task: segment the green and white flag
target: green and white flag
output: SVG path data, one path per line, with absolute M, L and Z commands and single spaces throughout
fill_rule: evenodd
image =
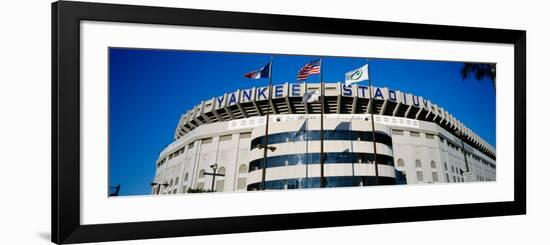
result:
M 346 73 L 345 76 L 345 85 L 348 86 L 354 83 L 355 83 L 370 79 L 369 78 L 368 71 L 368 64 L 365 65 L 357 69 Z

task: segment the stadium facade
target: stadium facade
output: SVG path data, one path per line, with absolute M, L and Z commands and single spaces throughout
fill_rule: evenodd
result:
M 190 190 L 214 190 L 220 192 L 252 191 L 260 189 L 262 184 L 263 150 L 256 146 L 264 143 L 266 113 L 270 113 L 268 145 L 273 148 L 268 151 L 265 174 L 265 189 L 319 188 L 320 178 L 320 121 L 321 103 L 302 104 L 302 96 L 305 92 L 317 90 L 321 85 L 313 83 L 287 83 L 272 86 L 272 99 L 268 99 L 268 87 L 244 89 L 222 95 L 202 102 L 181 116 L 174 135 L 175 141 L 162 150 L 156 163 L 156 172 L 152 186 L 152 194 L 166 194 L 185 193 Z M 495 149 L 445 110 L 425 98 L 391 89 L 373 87 L 373 99 L 369 101 L 369 87 L 358 85 L 346 86 L 342 83 L 325 83 L 324 146 L 324 175 L 327 187 L 348 186 L 365 186 L 379 184 L 451 183 L 469 181 L 496 181 Z M 371 104 L 374 116 L 376 153 L 378 171 L 378 179 L 375 172 L 373 138 L 370 112 Z M 212 176 L 214 163 L 216 176 Z

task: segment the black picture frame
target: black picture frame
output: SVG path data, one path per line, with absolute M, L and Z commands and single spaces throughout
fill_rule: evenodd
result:
M 422 24 L 279 15 L 171 8 L 61 1 L 52 4 L 52 161 L 51 167 L 52 181 L 52 218 L 51 222 L 52 242 L 60 244 L 201 235 L 342 226 L 480 217 L 526 214 L 526 31 Z M 500 202 L 357 210 L 213 218 L 87 225 L 80 225 L 80 33 L 80 22 L 85 20 L 171 25 L 176 25 L 261 30 L 406 38 L 513 44 L 514 48 L 514 123 L 515 154 L 514 165 L 514 201 Z

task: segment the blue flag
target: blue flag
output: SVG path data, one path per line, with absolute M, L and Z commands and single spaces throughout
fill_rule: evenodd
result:
M 270 67 L 271 63 L 269 63 L 259 70 L 248 73 L 244 75 L 247 78 L 253 79 L 268 78 L 270 77 Z

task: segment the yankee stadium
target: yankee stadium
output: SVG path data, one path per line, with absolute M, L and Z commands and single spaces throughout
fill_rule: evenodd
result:
M 452 183 L 496 180 L 496 150 L 492 146 L 443 108 L 420 95 L 411 94 L 391 88 L 339 83 L 324 83 L 324 91 L 320 89 L 323 83 L 288 83 L 242 89 L 197 102 L 196 106 L 182 115 L 175 129 L 174 141 L 163 149 L 156 162 L 156 172 L 151 184 L 151 194 L 169 194 L 210 191 L 223 192 L 330 187 L 345 187 L 379 185 Z M 315 91 L 323 91 L 321 103 L 304 103 L 304 98 L 308 99 L 318 96 Z M 247 74 L 247 78 L 265 77 L 267 66 L 258 73 Z

